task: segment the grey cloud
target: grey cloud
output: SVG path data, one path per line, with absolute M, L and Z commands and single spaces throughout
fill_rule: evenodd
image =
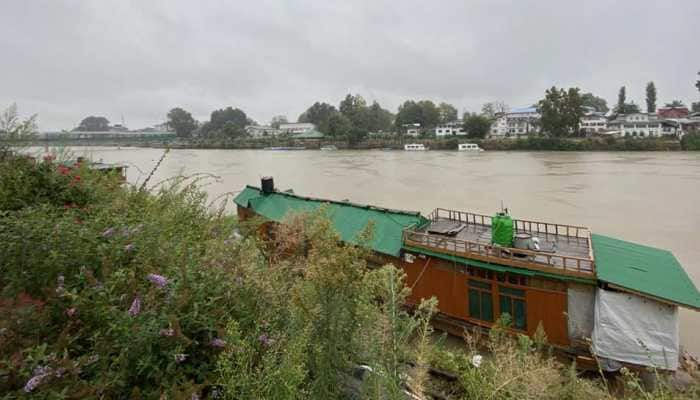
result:
M 0 53 L 2 57 L 0 80 L 0 107 L 16 101 L 24 114 L 38 113 L 41 129 L 72 128 L 84 115 L 99 114 L 118 122 L 123 114 L 129 127 L 141 127 L 160 122 L 169 108 L 182 105 L 204 120 L 212 109 L 228 105 L 241 107 L 256 120 L 265 121 L 277 113 L 294 118 L 316 99 L 336 103 L 351 90 L 394 110 L 406 98 L 426 98 L 451 102 L 461 109 L 477 110 L 484 101 L 498 99 L 517 107 L 535 102 L 549 85 L 578 86 L 614 102 L 619 85 L 627 85 L 630 98 L 642 104 L 645 82 L 655 80 L 661 102 L 677 98 L 688 102 L 699 100 L 692 84 L 700 67 L 700 53 L 696 50 L 700 29 L 696 21 L 700 13 L 700 1 L 655 2 L 563 1 L 352 1 L 205 2 L 179 1 L 23 1 L 5 2 L 0 17 Z

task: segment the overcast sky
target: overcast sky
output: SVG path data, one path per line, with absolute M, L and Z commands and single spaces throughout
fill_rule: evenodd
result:
M 694 85 L 700 65 L 700 0 L 650 1 L 406 1 L 244 1 L 115 1 L 3 0 L 0 9 L 0 109 L 16 101 L 22 115 L 37 113 L 40 130 L 73 129 L 85 115 L 103 115 L 115 124 L 123 118 L 131 129 L 162 122 L 168 110 L 178 105 L 192 112 L 198 120 L 206 120 L 213 109 L 230 105 L 241 108 L 259 122 L 267 123 L 273 115 L 282 114 L 293 120 L 315 100 L 337 104 L 347 92 L 357 93 L 394 111 L 407 98 L 451 102 L 460 110 L 476 111 L 484 101 L 501 100 L 513 107 L 533 104 L 550 85 L 580 87 L 614 103 L 620 86 L 627 85 L 628 99 L 644 104 L 644 85 L 652 79 L 657 84 L 659 103 L 677 98 L 687 102 L 700 100 Z

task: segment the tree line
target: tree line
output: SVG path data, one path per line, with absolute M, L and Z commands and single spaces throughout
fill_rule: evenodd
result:
M 395 114 L 384 108 L 376 100 L 370 104 L 359 94 L 347 94 L 336 106 L 326 102 L 316 101 L 297 117 L 297 122 L 314 124 L 317 130 L 329 137 L 348 140 L 354 142 L 364 139 L 370 133 L 404 132 L 409 128 L 419 128 L 425 135 L 438 126 L 448 124 L 461 125 L 469 137 L 480 138 L 486 136 L 497 116 L 508 111 L 508 107 L 503 101 L 494 101 L 483 104 L 480 112 L 464 112 L 460 121 L 458 109 L 454 105 L 444 102 L 436 103 L 431 100 L 407 100 L 402 103 Z M 545 97 L 533 105 L 540 113 L 539 128 L 546 135 L 563 137 L 577 135 L 581 118 L 588 110 L 607 114 L 610 110 L 606 100 L 589 92 L 583 94 L 579 88 L 553 88 L 545 90 Z M 172 108 L 167 115 L 167 123 L 176 133 L 178 137 L 188 138 L 194 135 L 205 138 L 222 138 L 235 139 L 246 135 L 245 126 L 257 124 L 241 108 L 229 107 L 212 111 L 208 122 L 198 123 L 190 112 L 180 107 Z M 617 102 L 612 110 L 613 115 L 641 112 L 640 105 L 627 99 L 626 87 L 622 86 L 619 91 Z M 104 117 L 90 116 L 82 120 L 76 131 L 105 131 L 110 129 L 109 121 Z M 646 84 L 646 111 L 650 113 L 657 112 L 657 90 L 653 81 Z M 285 115 L 277 115 L 270 120 L 270 127 L 277 128 L 289 121 Z M 668 107 L 686 107 L 682 101 L 674 100 L 664 105 Z M 700 112 L 700 101 L 691 103 L 692 112 Z M 700 79 L 694 84 L 700 92 Z

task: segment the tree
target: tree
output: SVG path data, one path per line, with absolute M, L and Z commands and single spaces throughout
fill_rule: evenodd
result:
M 646 89 L 646 104 L 648 113 L 655 113 L 656 111 L 657 89 L 656 91 L 655 85 L 653 81 L 652 81 L 647 84 Z
M 369 124 L 369 132 L 381 132 L 388 131 L 391 129 L 394 117 L 391 112 L 383 108 L 375 101 L 369 108 L 368 112 Z
M 287 117 L 283 115 L 278 115 L 271 118 L 270 126 L 276 129 L 279 129 L 280 125 L 288 123 Z
M 399 108 L 395 123 L 396 127 L 400 129 L 405 125 L 410 124 L 419 124 L 424 129 L 434 128 L 440 121 L 440 113 L 438 108 L 431 100 L 423 100 L 416 102 L 412 100 L 406 100 Z
M 682 107 L 686 107 L 684 103 L 682 101 L 678 100 L 673 100 L 672 102 L 668 103 L 665 104 L 665 107 L 676 107 L 674 108 Z
M 600 97 L 598 97 L 589 92 L 583 94 L 582 97 L 583 105 L 586 107 L 590 107 L 594 109 L 598 112 L 607 113 L 609 110 L 606 100 Z
M 471 114 L 465 113 L 464 117 L 463 126 L 469 137 L 474 138 L 484 138 L 488 134 L 491 127 L 492 121 L 488 116 L 484 115 Z
M 222 136 L 232 138 L 239 137 L 244 135 L 246 126 L 255 122 L 248 118 L 245 112 L 240 109 L 229 106 L 224 109 L 215 110 L 211 114 L 210 121 L 202 126 L 201 130 L 202 136 L 213 137 Z
M 351 130 L 353 129 L 352 122 L 345 115 L 337 111 L 329 116 L 327 123 L 326 133 L 331 136 L 336 137 L 344 137 L 350 134 Z
M 298 117 L 298 122 L 303 123 L 313 123 L 320 132 L 328 133 L 328 121 L 330 116 L 339 111 L 332 105 L 327 103 L 322 103 L 316 102 L 305 111 Z
M 177 107 L 170 110 L 167 115 L 167 120 L 168 124 L 175 132 L 177 137 L 189 137 L 197 126 L 197 124 L 191 113 L 181 108 Z
M 108 119 L 104 117 L 100 116 L 88 116 L 82 120 L 77 128 L 75 128 L 75 131 L 84 131 L 97 132 L 108 131 L 110 127 Z
M 495 118 L 499 114 L 504 113 L 508 111 L 508 106 L 504 102 L 498 101 L 488 102 L 483 105 L 481 110 L 481 114 L 491 119 Z
M 352 125 L 352 127 L 360 131 L 369 132 L 369 110 L 364 99 L 359 94 L 355 95 L 347 94 L 345 98 L 340 103 L 338 108 L 339 112 L 349 119 Z
M 617 104 L 614 112 L 617 114 L 624 113 L 625 106 L 626 102 L 626 90 L 625 86 L 622 86 L 619 91 Z
M 439 117 L 439 124 L 443 124 L 456 121 L 458 118 L 458 112 L 457 108 L 450 104 L 443 102 L 438 105 Z
M 700 102 L 693 102 L 691 108 L 691 112 L 696 113 L 696 112 L 700 112 Z
M 635 103 L 633 102 L 629 102 L 631 103 L 625 103 L 619 113 L 620 114 L 626 114 L 641 113 L 641 108 Z
M 12 103 L 0 116 L 0 159 L 6 154 L 11 146 L 15 146 L 19 142 L 29 141 L 35 137 L 37 129 L 36 122 L 36 113 L 23 121 L 19 119 L 19 117 L 16 104 Z
M 557 137 L 571 136 L 578 132 L 580 121 L 584 114 L 582 97 L 578 88 L 558 89 L 554 86 L 546 92 L 545 98 L 538 103 L 538 109 L 541 115 L 540 121 L 542 132 L 550 136 Z
M 696 81 L 695 86 L 698 90 L 699 92 L 700 90 L 700 79 Z M 698 76 L 700 76 L 700 72 L 698 72 Z

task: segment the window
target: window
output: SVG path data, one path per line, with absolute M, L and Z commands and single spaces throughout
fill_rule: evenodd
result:
M 469 317 L 489 322 L 493 322 L 493 302 L 491 288 L 491 284 L 489 283 L 479 281 L 470 279 L 468 283 L 469 288 L 468 292 L 469 300 Z
M 525 330 L 527 329 L 527 324 L 525 295 L 525 291 L 521 289 L 511 288 L 512 287 L 499 286 L 500 299 L 499 300 L 500 310 L 501 314 L 507 313 L 511 316 L 512 322 L 512 327 L 516 329 Z

